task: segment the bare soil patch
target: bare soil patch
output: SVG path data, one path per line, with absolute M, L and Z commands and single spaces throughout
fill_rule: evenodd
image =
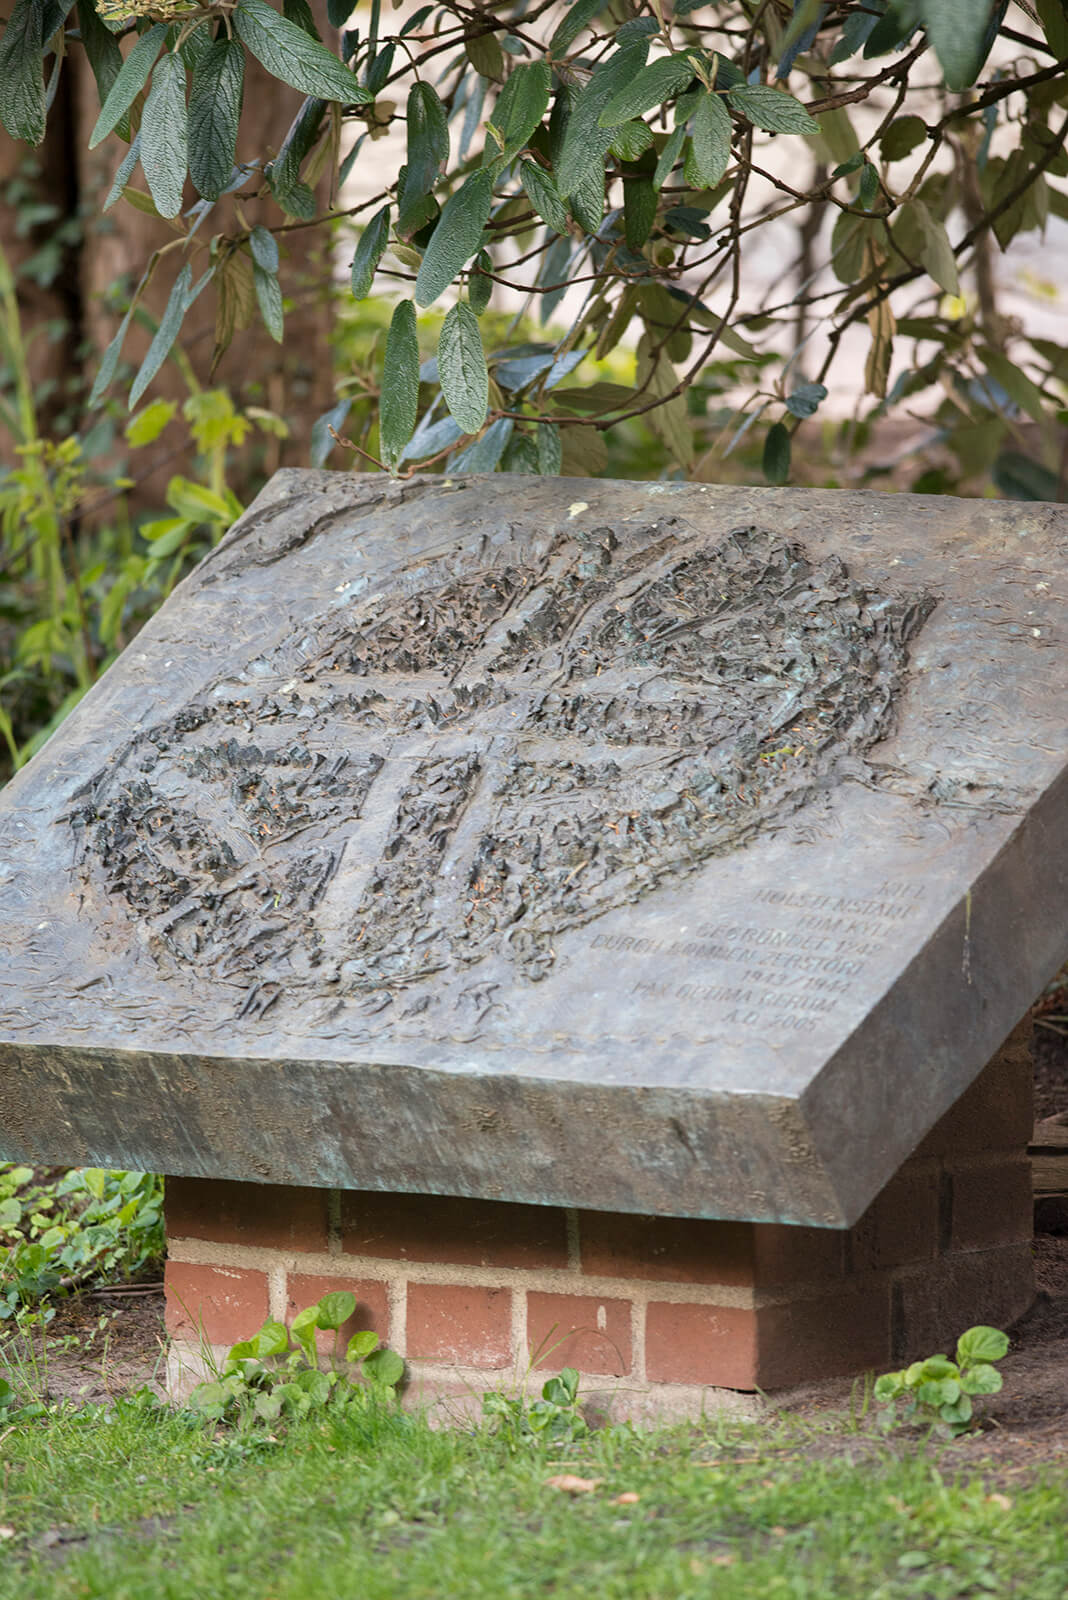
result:
M 41 1389 L 46 1400 L 70 1399 L 84 1403 L 103 1403 L 147 1385 L 162 1395 L 165 1357 L 164 1302 L 162 1282 L 75 1295 L 57 1303 L 56 1315 L 43 1334 L 39 1330 L 13 1358 L 33 1387 Z

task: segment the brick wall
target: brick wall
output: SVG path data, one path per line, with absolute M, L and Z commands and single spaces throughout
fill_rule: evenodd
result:
M 978 1320 L 1006 1327 L 1028 1307 L 1033 1295 L 1031 1185 L 1025 1150 L 1031 1130 L 1030 1031 L 1021 1027 L 850 1231 L 565 1210 L 460 1198 L 287 1188 L 188 1178 L 167 1179 L 167 1324 L 173 1340 L 172 1383 L 178 1389 L 196 1380 L 201 1340 L 217 1352 L 255 1331 L 268 1314 L 285 1321 L 329 1289 L 350 1288 L 359 1301 L 352 1327 L 369 1327 L 408 1361 L 415 1395 L 460 1394 L 516 1384 L 536 1352 L 539 1372 L 570 1364 L 584 1373 L 583 1391 L 603 1394 L 614 1414 L 693 1410 L 703 1391 L 769 1389 L 896 1364 L 952 1345 L 959 1331 Z

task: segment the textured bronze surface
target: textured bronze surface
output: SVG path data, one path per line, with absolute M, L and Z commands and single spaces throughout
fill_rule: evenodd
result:
M 1062 508 L 878 496 L 527 479 L 388 481 L 283 472 L 0 800 L 0 1155 L 306 1183 L 451 1192 L 608 1208 L 839 1223 L 851 1221 L 976 1072 L 1068 949 L 1064 615 L 1068 516 Z

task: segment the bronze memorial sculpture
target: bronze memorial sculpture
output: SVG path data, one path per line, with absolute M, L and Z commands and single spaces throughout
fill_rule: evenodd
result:
M 386 479 L 283 471 L 0 799 L 0 1153 L 7 1158 L 136 1166 L 199 1178 L 459 1196 L 629 1213 L 850 1226 L 969 1084 L 1068 950 L 1065 607 L 1068 514 L 1055 507 L 906 497 L 507 477 Z

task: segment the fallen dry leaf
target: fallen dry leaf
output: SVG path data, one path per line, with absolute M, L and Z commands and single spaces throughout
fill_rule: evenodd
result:
M 711 1558 L 713 1566 L 725 1567 L 733 1565 L 736 1557 L 728 1552 Z
M 787 1533 L 786 1527 L 777 1525 L 772 1527 L 770 1531 L 773 1536 L 778 1537 L 785 1537 Z
M 577 1494 L 593 1492 L 604 1482 L 603 1478 L 588 1479 L 571 1474 L 558 1474 L 545 1480 L 546 1486 L 570 1494 Z
M 1002 1510 L 1007 1510 L 1011 1509 L 1013 1503 L 1010 1497 L 998 1492 L 994 1492 L 987 1496 L 988 1502 Z
M 635 1504 L 639 1502 L 641 1497 L 637 1492 L 623 1492 L 614 1498 L 612 1503 L 622 1505 Z

